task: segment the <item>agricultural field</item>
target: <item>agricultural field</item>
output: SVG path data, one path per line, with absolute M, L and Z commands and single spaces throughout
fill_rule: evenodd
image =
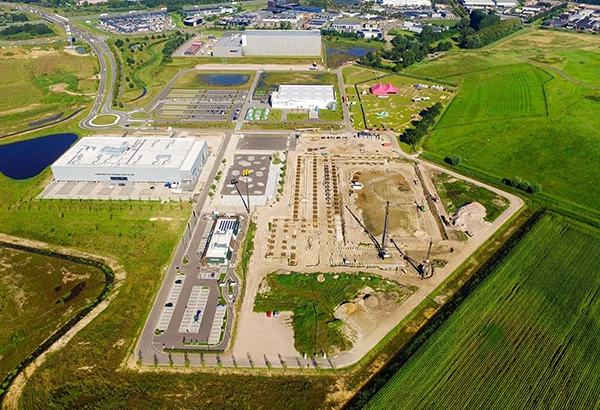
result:
M 543 87 L 546 82 L 552 79 L 550 75 L 530 64 L 524 63 L 493 68 L 477 72 L 465 77 L 460 91 L 436 127 L 436 129 L 503 119 L 534 117 L 545 117 L 547 113 L 546 102 Z
M 518 176 L 532 184 L 540 183 L 543 191 L 535 195 L 571 211 L 597 220 L 600 216 L 600 186 L 593 182 L 597 171 L 596 167 L 588 165 L 600 163 L 600 152 L 596 130 L 600 128 L 600 103 L 594 99 L 585 97 L 596 95 L 599 90 L 576 83 L 545 67 L 526 62 L 525 57 L 569 49 L 569 53 L 578 54 L 583 47 L 596 46 L 593 35 L 539 30 L 525 30 L 517 35 L 482 51 L 457 51 L 430 62 L 418 64 L 410 71 L 420 75 L 439 77 L 460 84 L 458 93 L 423 146 L 426 154 L 441 161 L 456 154 L 464 158 L 461 167 L 498 183 Z M 595 75 L 594 64 L 581 64 L 577 68 L 589 67 L 588 77 Z M 588 50 L 581 55 L 588 56 Z
M 442 91 L 415 87 L 415 84 L 423 84 L 429 87 L 436 84 L 430 81 L 420 80 L 399 75 L 384 75 L 377 77 L 372 77 L 377 71 L 369 69 L 361 69 L 354 67 L 348 67 L 343 70 L 346 85 L 354 83 L 358 94 L 349 90 L 348 98 L 351 105 L 350 109 L 356 130 L 363 124 L 368 128 L 390 128 L 396 131 L 401 131 L 410 124 L 414 115 L 418 115 L 422 110 L 438 102 L 445 104 L 452 99 L 454 88 L 443 85 L 449 89 Z M 399 89 L 398 94 L 381 97 L 371 94 L 370 88 L 380 82 L 385 85 L 390 83 Z M 364 110 L 365 121 L 361 119 Z
M 444 204 L 445 208 L 448 213 L 452 213 L 470 202 L 477 202 L 484 206 L 486 210 L 486 215 L 485 220 L 492 223 L 508 206 L 506 199 L 484 188 L 472 184 L 461 179 L 454 178 L 447 174 L 435 172 L 432 177 L 437 191 L 440 197 L 440 201 Z
M 249 89 L 255 74 L 254 72 L 237 72 L 215 73 L 209 73 L 205 71 L 187 71 L 180 76 L 172 86 L 173 89 Z
M 495 270 L 461 305 L 374 397 L 365 408 L 372 409 L 406 408 L 425 409 L 435 408 L 444 409 L 584 409 L 595 408 L 600 401 L 600 392 L 596 387 L 600 381 L 600 348 L 597 336 L 600 328 L 597 318 L 600 311 L 600 300 L 596 297 L 600 289 L 600 278 L 597 274 L 597 261 L 600 256 L 600 232 L 553 214 L 546 214 Z
M 52 46 L 36 47 L 11 47 L 0 50 L 0 70 L 3 74 L 0 78 L 0 125 L 4 134 L 14 130 L 26 129 L 29 124 L 62 113 L 66 116 L 78 109 L 90 105 L 93 100 L 98 84 L 98 64 L 93 56 L 78 56 L 62 51 L 63 45 L 57 44 Z
M 57 329 L 63 325 L 103 291 L 105 278 L 103 272 L 97 268 L 82 264 L 4 247 L 0 248 L 0 380 L 21 362 Z
M 367 286 L 378 292 L 396 295 L 397 303 L 409 295 L 412 291 L 393 282 L 372 274 L 363 273 L 353 274 L 302 274 L 293 272 L 289 274 L 282 274 L 272 273 L 267 275 L 266 282 L 255 299 L 254 310 L 261 312 L 273 311 L 286 312 L 293 311 L 292 325 L 294 329 L 295 347 L 298 352 L 313 355 L 318 355 L 324 352 L 330 355 L 350 348 L 352 344 L 343 332 L 344 322 L 334 316 L 334 310 L 341 304 L 352 300 L 356 297 L 361 295 L 361 291 Z

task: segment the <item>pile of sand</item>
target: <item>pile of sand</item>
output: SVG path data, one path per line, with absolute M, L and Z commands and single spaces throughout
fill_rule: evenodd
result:
M 453 224 L 457 229 L 466 231 L 475 229 L 473 227 L 479 225 L 483 222 L 486 215 L 486 210 L 484 206 L 477 202 L 473 202 L 465 205 L 457 210 L 451 217 Z

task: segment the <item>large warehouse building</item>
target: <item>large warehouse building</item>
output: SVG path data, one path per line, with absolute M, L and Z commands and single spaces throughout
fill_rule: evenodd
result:
M 182 189 L 193 189 L 204 165 L 209 155 L 206 141 L 187 138 L 129 138 L 87 137 L 80 140 L 56 161 L 51 167 L 55 180 L 60 181 L 110 182 L 119 183 L 129 182 L 178 183 Z
M 321 42 L 321 34 L 319 30 L 249 30 L 237 33 L 225 33 L 217 42 L 213 47 L 213 56 L 218 57 L 268 56 L 309 56 L 320 57 L 322 49 Z
M 271 96 L 271 104 L 273 108 L 286 109 L 309 109 L 313 110 L 328 109 L 335 109 L 336 101 L 334 86 L 328 85 L 280 85 L 278 91 L 274 91 Z

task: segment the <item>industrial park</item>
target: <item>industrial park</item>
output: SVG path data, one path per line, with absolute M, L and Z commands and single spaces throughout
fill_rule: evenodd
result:
M 597 162 L 595 129 L 600 128 L 598 67 L 599 5 L 555 1 L 463 0 L 441 3 L 427 0 L 331 1 L 253 0 L 214 4 L 67 0 L 53 3 L 0 3 L 0 189 L 0 409 L 90 408 L 149 409 L 159 408 L 328 410 L 447 409 L 595 408 L 600 402 L 594 344 L 600 280 L 593 272 L 600 243 L 599 187 L 590 182 Z

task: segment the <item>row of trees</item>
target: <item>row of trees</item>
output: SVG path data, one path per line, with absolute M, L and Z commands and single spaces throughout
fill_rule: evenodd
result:
M 413 128 L 406 129 L 399 137 L 400 141 L 415 147 L 428 132 L 430 127 L 434 125 L 436 117 L 441 113 L 442 107 L 442 103 L 438 102 L 432 106 L 422 111 L 420 120 L 412 122 Z
M 469 19 L 462 19 L 456 26 L 460 31 L 459 41 L 460 47 L 470 49 L 479 48 L 496 41 L 518 30 L 522 27 L 521 20 L 516 18 L 501 20 L 499 16 L 492 12 L 487 13 L 481 10 L 474 10 L 471 14 Z
M 364 38 L 364 34 L 359 32 L 353 32 L 339 31 L 331 29 L 321 29 L 321 32 L 322 36 L 337 37 L 347 38 L 354 39 L 360 39 Z
M 17 37 L 22 38 L 40 36 L 46 35 L 55 33 L 51 28 L 44 24 L 34 24 L 24 23 L 26 24 L 15 26 L 10 26 L 0 31 L 0 37 Z
M 166 42 L 162 50 L 163 57 L 162 60 L 163 63 L 167 63 L 172 61 L 172 54 L 186 41 L 187 35 L 183 37 L 179 31 L 178 31 L 173 39 Z
M 24 22 L 29 21 L 28 17 L 23 13 L 4 13 L 0 12 L 0 24 L 3 24 L 17 22 Z
M 505 183 L 509 186 L 511 186 L 523 191 L 533 194 L 537 194 L 543 189 L 540 183 L 531 184 L 527 181 L 523 180 L 519 177 L 515 177 L 510 180 L 505 180 Z
M 557 16 L 563 13 L 569 6 L 569 2 L 558 4 L 558 5 L 550 9 L 537 14 L 528 19 L 526 23 L 531 23 L 537 20 L 544 20 L 552 18 Z M 542 3 L 538 3 L 539 6 Z

